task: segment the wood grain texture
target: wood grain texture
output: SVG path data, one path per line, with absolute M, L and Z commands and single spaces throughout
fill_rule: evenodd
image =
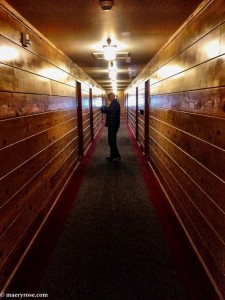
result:
M 137 101 L 138 105 L 137 116 L 138 122 L 137 120 L 138 128 L 138 133 L 137 131 L 138 140 L 143 151 L 145 150 L 145 87 L 142 82 L 138 87 Z
M 149 108 L 149 136 L 146 138 L 146 127 L 143 133 L 143 118 L 139 115 L 138 120 L 139 140 L 141 140 L 141 148 L 148 138 L 149 144 L 150 163 L 154 166 L 164 188 L 170 196 L 170 202 L 203 265 L 207 272 L 221 299 L 225 298 L 225 257 L 224 253 L 225 239 L 225 208 L 224 204 L 225 196 L 225 81 L 224 73 L 225 53 L 225 8 L 223 0 L 214 0 L 204 7 L 204 2 L 200 8 L 173 36 L 125 91 L 129 95 L 138 86 L 138 103 L 143 103 L 143 95 L 140 91 L 144 81 L 150 80 L 149 86 L 150 92 L 148 104 Z M 128 111 L 128 122 L 132 122 L 131 115 Z
M 0 2 L 0 128 L 0 261 L 0 286 L 3 288 L 29 244 L 57 200 L 74 170 L 79 164 L 79 130 L 84 130 L 84 146 L 86 150 L 91 141 L 90 130 L 90 106 L 89 97 L 90 89 L 94 84 L 98 92 L 98 97 L 104 93 L 97 84 L 25 20 Z M 83 114 L 83 128 L 79 127 L 78 102 L 78 80 L 81 84 L 84 92 L 82 104 Z M 21 32 L 29 33 L 32 44 L 26 48 L 21 45 Z M 101 119 L 96 107 L 94 113 L 96 133 L 101 124 Z

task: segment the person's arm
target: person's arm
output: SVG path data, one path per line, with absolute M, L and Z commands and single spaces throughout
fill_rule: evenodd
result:
M 102 106 L 100 110 L 101 110 L 102 113 L 106 114 L 105 123 L 105 127 L 108 127 L 108 119 L 109 111 L 108 107 L 104 105 L 105 106 Z
M 108 107 L 104 105 L 105 106 L 102 106 L 100 110 L 101 110 L 102 113 L 107 114 L 108 110 Z

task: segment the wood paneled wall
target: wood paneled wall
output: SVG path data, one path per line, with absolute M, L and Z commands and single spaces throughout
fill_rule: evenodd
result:
M 90 145 L 92 139 L 91 135 L 92 129 L 90 128 L 94 125 L 91 122 L 92 120 L 90 116 L 91 116 L 91 111 L 90 102 L 92 101 L 90 96 L 90 90 L 89 86 L 85 83 L 82 83 L 81 86 L 81 92 L 82 118 L 83 138 L 83 148 L 84 154 Z
M 92 96 L 92 106 L 93 124 L 93 132 L 94 136 L 96 135 L 102 123 L 103 119 L 102 119 L 103 117 L 100 109 L 103 105 L 103 96 L 104 95 L 100 94 L 94 90 L 93 89 Z
M 150 91 L 149 106 L 150 110 L 149 123 L 149 144 L 150 162 L 155 169 L 168 196 L 172 206 L 221 299 L 225 299 L 225 78 L 224 74 L 225 58 L 225 6 L 222 0 L 204 1 L 197 10 L 146 67 L 136 80 L 132 84 L 126 92 L 139 86 L 139 82 L 150 80 Z
M 78 138 L 76 84 L 77 79 L 93 82 L 74 64 L 70 60 L 3 1 L 0 1 L 0 291 L 5 286 L 17 264 L 23 255 L 44 220 L 53 206 L 78 163 Z M 84 147 L 90 143 L 90 107 L 90 103 L 84 102 L 84 127 Z M 28 33 L 32 43 L 28 48 L 21 45 L 21 32 Z M 89 85 L 83 98 L 89 100 Z
M 136 89 L 132 89 L 130 90 L 129 90 L 126 97 L 127 97 L 127 112 L 128 122 L 134 134 L 136 135 L 137 117 L 136 98 Z
M 138 138 L 137 140 L 139 141 L 141 149 L 144 151 L 145 147 L 145 83 L 143 82 L 141 83 L 140 83 L 137 89 L 137 108 L 138 106 L 137 113 L 137 118 L 138 132 L 137 134 Z

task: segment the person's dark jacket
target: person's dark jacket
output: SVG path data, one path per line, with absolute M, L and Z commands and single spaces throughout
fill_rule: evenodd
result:
M 120 106 L 119 102 L 115 99 L 114 98 L 108 107 L 104 107 L 103 112 L 104 113 L 106 113 L 106 122 L 105 126 L 110 127 L 108 128 L 118 129 L 120 125 Z

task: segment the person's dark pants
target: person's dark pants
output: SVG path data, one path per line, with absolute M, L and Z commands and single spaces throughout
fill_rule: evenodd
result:
M 121 157 L 118 150 L 117 145 L 117 133 L 119 128 L 118 127 L 114 128 L 112 128 L 108 127 L 108 142 L 110 149 L 110 157 L 111 159 L 115 158 L 119 158 Z

